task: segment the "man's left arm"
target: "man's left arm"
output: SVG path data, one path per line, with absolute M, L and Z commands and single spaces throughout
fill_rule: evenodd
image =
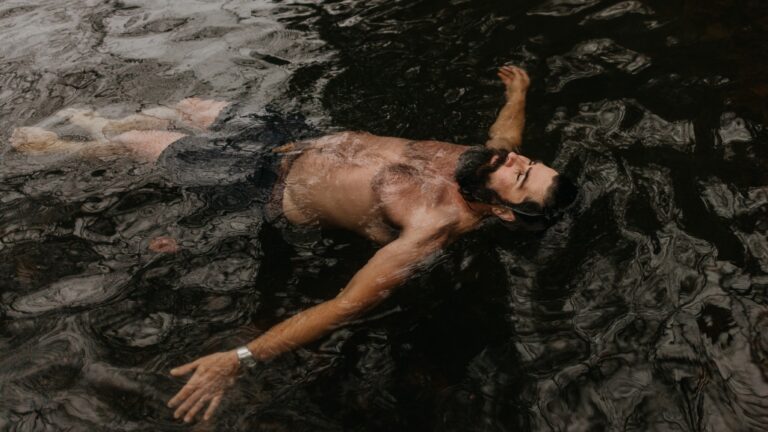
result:
M 523 69 L 512 66 L 504 66 L 499 69 L 498 75 L 506 87 L 505 91 L 506 101 L 496 120 L 489 130 L 489 139 L 486 143 L 486 147 L 517 152 L 522 142 L 522 134 L 525 123 L 525 108 L 526 94 L 530 81 L 528 75 Z
M 446 233 L 433 229 L 405 229 L 399 238 L 380 249 L 355 275 L 337 297 L 301 312 L 271 328 L 261 336 L 246 345 L 258 360 L 268 360 L 280 354 L 313 341 L 356 318 L 389 296 L 394 289 L 403 283 L 432 255 L 441 249 L 448 242 Z M 180 376 L 194 372 L 188 383 L 169 401 L 169 406 L 177 408 L 174 416 L 190 422 L 204 407 L 204 419 L 209 419 L 222 399 L 226 389 L 233 384 L 239 368 L 239 362 L 234 351 L 211 354 L 172 370 L 171 375 Z

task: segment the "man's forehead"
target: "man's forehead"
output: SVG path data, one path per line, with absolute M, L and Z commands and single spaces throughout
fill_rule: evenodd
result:
M 528 169 L 523 184 L 521 185 L 527 197 L 539 201 L 543 198 L 546 192 L 551 185 L 557 173 L 555 170 L 543 164 L 535 164 Z

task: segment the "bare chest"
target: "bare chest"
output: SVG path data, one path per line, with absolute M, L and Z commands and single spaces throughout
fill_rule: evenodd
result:
M 445 162 L 436 163 L 434 159 L 410 156 L 407 142 L 400 140 L 391 142 L 378 142 L 366 145 L 352 142 L 341 145 L 328 145 L 307 151 L 295 161 L 286 179 L 283 200 L 283 211 L 289 221 L 299 224 L 318 224 L 348 229 L 383 245 L 397 238 L 402 228 L 402 217 L 417 207 L 425 208 L 443 206 L 456 200 L 458 190 L 452 178 L 452 169 L 444 169 Z

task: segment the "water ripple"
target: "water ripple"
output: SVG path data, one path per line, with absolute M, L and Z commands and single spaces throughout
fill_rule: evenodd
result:
M 768 423 L 768 191 L 763 36 L 766 7 L 760 3 L 557 0 L 514 2 L 340 0 L 309 3 L 234 0 L 185 2 L 11 1 L 0 4 L 0 244 L 0 430 L 181 430 L 164 403 L 180 386 L 167 369 L 199 356 L 240 345 L 283 319 L 335 295 L 372 253 L 369 243 L 337 233 L 315 231 L 282 233 L 265 223 L 247 179 L 266 144 L 307 135 L 306 122 L 328 131 L 345 129 L 471 144 L 482 143 L 504 97 L 493 71 L 502 63 L 522 64 L 532 76 L 523 152 L 550 163 L 577 181 L 581 195 L 570 213 L 545 233 L 508 232 L 491 225 L 461 240 L 381 309 L 313 345 L 294 351 L 241 378 L 211 430 L 669 430 L 758 431 Z M 216 151 L 202 170 L 190 169 L 206 152 L 164 168 L 108 156 L 85 161 L 69 156 L 28 157 L 10 150 L 6 140 L 15 126 L 40 126 L 77 141 L 91 140 L 90 132 L 54 114 L 64 107 L 91 108 L 107 118 L 172 104 L 191 95 L 232 100 L 237 108 L 238 142 L 216 134 Z M 175 248 L 154 251 L 149 246 L 170 237 Z M 281 126 L 263 131 L 273 119 Z

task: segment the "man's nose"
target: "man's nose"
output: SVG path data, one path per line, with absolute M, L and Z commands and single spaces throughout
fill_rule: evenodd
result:
M 505 162 L 505 165 L 510 167 L 515 165 L 515 164 L 519 163 L 518 160 L 520 156 L 520 155 L 515 152 L 509 152 L 509 153 Z
M 509 166 L 522 165 L 526 165 L 529 161 L 526 157 L 519 154 L 515 152 L 510 152 L 507 160 L 507 164 L 505 164 Z

